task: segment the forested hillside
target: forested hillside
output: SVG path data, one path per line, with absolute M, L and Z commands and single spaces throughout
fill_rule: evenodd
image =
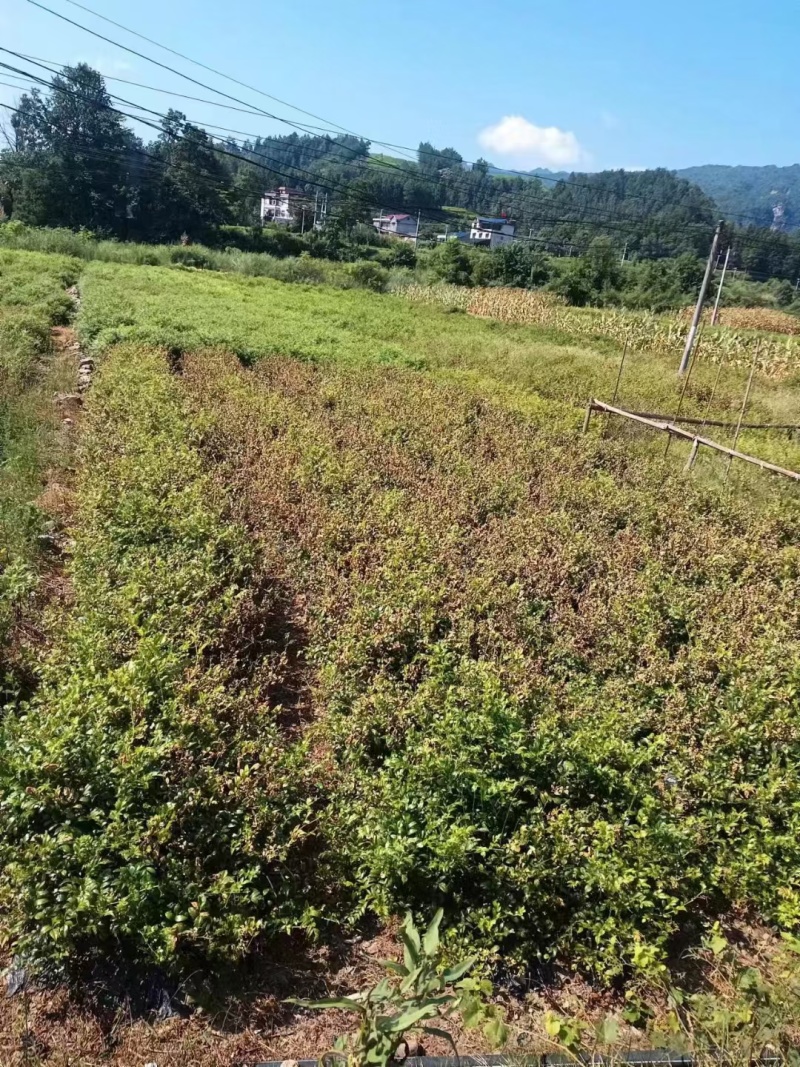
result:
M 360 222 L 368 225 L 379 210 L 416 214 L 422 240 L 434 244 L 437 235 L 465 228 L 476 214 L 507 217 L 515 222 L 517 240 L 557 256 L 585 253 L 599 236 L 609 242 L 621 259 L 650 260 L 685 255 L 706 258 L 716 220 L 726 214 L 730 201 L 707 182 L 705 189 L 668 170 L 600 172 L 556 180 L 554 175 L 499 174 L 486 160 L 465 161 L 457 151 L 422 141 L 416 150 L 394 149 L 403 155 L 386 155 L 368 140 L 349 134 L 222 137 L 210 133 L 173 108 L 137 121 L 153 132 L 146 142 L 130 128 L 126 102 L 110 94 L 100 73 L 81 63 L 22 94 L 10 117 L 9 148 L 0 153 L 0 215 L 29 225 L 89 230 L 101 236 L 148 242 L 188 240 L 220 243 L 225 225 L 252 226 L 259 222 L 260 199 L 267 188 L 287 184 L 305 196 L 303 228 L 312 228 L 315 203 L 325 203 L 325 225 L 311 254 L 336 255 L 336 233 L 350 235 Z M 726 239 L 734 251 L 732 265 L 762 280 L 771 276 L 794 283 L 800 273 L 800 241 L 792 234 L 775 232 L 731 211 Z M 790 186 L 781 194 L 787 228 L 794 220 Z M 762 193 L 764 224 L 771 223 L 770 194 Z
M 785 230 L 797 230 L 800 226 L 800 163 L 785 167 L 769 166 L 736 166 L 706 165 L 687 168 L 676 172 L 678 176 L 698 186 L 717 203 L 725 216 L 745 215 L 762 226 L 773 226 Z

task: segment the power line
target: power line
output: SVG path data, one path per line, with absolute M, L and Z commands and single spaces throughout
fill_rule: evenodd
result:
M 281 99 L 213 68 L 159 42 L 125 26 L 74 0 L 66 0 L 72 5 L 124 31 L 198 67 L 259 94 L 278 103 L 338 129 L 342 132 L 357 136 L 353 132 L 333 122 Z
M 580 217 L 576 219 L 566 218 L 557 218 L 547 217 L 541 220 L 546 224 L 568 224 L 574 226 L 584 226 L 593 225 L 598 228 L 604 228 L 616 229 L 621 232 L 633 234 L 641 236 L 641 224 L 633 217 L 610 211 L 584 204 L 580 208 L 576 207 L 576 211 L 580 211 Z M 550 200 L 521 191 L 517 195 L 517 199 L 521 199 L 526 202 L 534 202 L 545 204 L 550 208 L 553 206 Z M 290 180 L 297 181 L 306 181 L 307 184 L 320 184 L 315 182 L 315 176 L 300 166 L 289 164 L 285 164 L 309 176 L 305 179 L 289 175 Z M 384 162 L 386 161 L 371 160 L 364 161 L 365 165 L 373 166 L 380 165 L 388 166 L 390 169 L 399 171 L 404 177 L 408 177 L 408 172 L 403 168 L 393 166 Z M 673 232 L 679 232 L 690 233 L 694 236 L 698 236 L 698 230 L 703 224 L 694 224 L 695 228 L 691 229 L 676 227 L 671 228 Z M 148 111 L 152 114 L 161 115 L 152 109 L 149 109 L 120 97 L 116 97 L 116 99 L 133 107 Z M 430 178 L 424 175 L 414 175 L 416 180 L 433 184 L 438 189 L 440 185 L 438 180 Z M 269 157 L 263 155 L 246 145 L 249 161 L 253 163 L 252 155 L 262 158 L 269 159 Z M 420 205 L 412 205 L 408 210 L 423 210 L 430 213 L 431 208 L 427 205 L 420 207 Z M 619 219 L 631 223 L 632 227 L 630 226 L 626 227 L 618 225 L 608 219 Z M 597 216 L 602 216 L 601 221 L 597 222 L 593 220 L 586 220 L 585 216 L 587 212 Z M 47 64 L 33 60 L 29 60 L 49 71 L 50 74 L 54 73 Z M 153 125 L 146 122 L 138 116 L 132 116 L 127 113 L 122 112 L 126 117 L 133 118 L 147 125 Z M 22 55 L 9 49 L 0 48 L 1 50 L 18 57 Z M 342 145 L 337 146 L 347 151 L 355 151 L 348 146 Z M 281 173 L 274 168 L 274 161 L 270 161 L 272 170 L 276 173 Z M 28 0 L 36 6 L 44 7 L 36 2 L 36 0 Z M 335 186 L 329 182 L 329 188 L 341 188 L 341 186 Z M 249 133 L 247 136 L 258 136 Z M 290 126 L 296 124 L 289 122 Z M 36 79 L 41 83 L 42 79 Z M 224 130 L 224 127 L 216 127 Z M 482 209 L 478 208 L 479 214 Z M 484 214 L 490 213 L 485 210 Z M 87 31 L 92 33 L 95 31 Z
M 593 226 L 600 228 L 616 229 L 621 232 L 627 232 L 634 233 L 641 237 L 641 227 L 643 220 L 641 222 L 632 216 L 584 204 L 580 208 L 576 206 L 576 211 L 580 211 L 580 217 L 576 218 L 553 218 L 553 217 L 541 219 L 541 223 L 556 225 L 569 225 L 574 227 Z M 29 0 L 32 4 L 69 22 L 79 28 L 83 29 L 91 34 L 132 53 L 176 74 L 202 86 L 212 92 L 216 92 L 229 98 L 235 100 L 239 103 L 246 104 L 246 102 L 230 96 L 219 91 L 182 73 L 143 54 L 131 49 L 99 34 L 75 22 L 37 2 L 37 0 Z M 305 179 L 289 175 L 290 180 L 297 181 L 306 181 L 307 184 L 314 184 L 321 188 L 336 188 L 330 181 L 327 186 L 315 181 L 315 176 L 300 166 L 289 164 L 284 164 L 309 176 Z M 376 166 L 383 166 L 397 171 L 405 176 L 409 173 L 406 168 L 394 166 L 387 161 L 381 160 L 364 159 L 364 156 L 359 156 L 359 165 Z M 698 236 L 700 229 L 706 226 L 702 223 L 696 223 L 681 227 L 671 226 L 670 230 L 673 234 L 678 233 L 692 234 L 694 237 Z M 552 208 L 552 202 L 539 197 L 532 196 L 519 189 L 516 193 L 516 200 L 521 200 L 526 203 L 534 201 L 547 204 Z M 251 156 L 255 155 L 261 158 L 270 159 L 253 150 L 249 145 L 245 145 L 244 149 L 247 154 L 243 155 L 240 153 L 227 153 L 230 155 L 235 155 L 236 158 L 243 158 L 248 162 L 255 164 Z M 293 123 L 289 120 L 271 114 L 260 109 L 257 111 L 248 112 L 256 115 L 261 114 L 278 121 L 284 122 L 297 128 L 307 132 L 300 124 Z M 161 113 L 120 97 L 115 98 L 131 107 L 151 113 L 161 117 Z M 415 174 L 414 178 L 418 181 L 436 185 L 438 189 L 441 185 L 437 179 L 433 179 L 421 174 Z M 587 190 L 593 193 L 597 192 L 592 186 L 580 183 L 572 182 L 564 182 L 564 184 L 570 184 Z M 597 216 L 606 216 L 601 222 L 597 222 L 584 218 L 587 212 Z M 610 219 L 618 219 L 623 220 L 631 224 L 633 228 L 616 225 Z M 233 133 L 244 133 L 244 131 L 231 130 L 228 128 L 220 126 L 214 127 L 213 124 L 206 124 L 214 128 Z M 333 142 L 340 148 L 346 151 L 355 152 L 350 146 L 343 145 L 338 142 Z M 270 160 L 270 170 L 275 173 L 282 173 L 275 169 L 275 160 Z M 132 116 L 124 112 L 120 112 L 130 118 L 144 122 L 140 116 Z M 650 199 L 633 193 L 630 198 L 645 200 Z M 141 87 L 155 89 L 155 91 L 168 92 L 167 90 L 161 90 L 154 87 L 141 85 Z M 148 38 L 143 38 L 160 47 L 166 48 L 166 46 L 162 46 Z M 399 146 L 392 146 L 385 142 L 374 142 L 379 144 L 383 144 L 390 147 L 401 147 Z M 39 63 L 35 64 L 42 66 L 46 69 L 50 69 L 43 62 Z M 21 55 L 10 50 L 3 49 L 13 55 Z M 246 136 L 253 136 L 258 138 L 260 135 L 250 134 L 246 134 Z M 432 210 L 426 205 L 424 209 L 426 212 Z M 135 31 L 130 31 L 125 27 L 121 27 L 128 32 L 135 33 Z M 426 153 L 438 156 L 440 153 Z M 212 100 L 207 103 L 217 103 Z M 523 175 L 527 178 L 531 175 Z M 410 209 L 413 210 L 416 204 Z M 219 104 L 218 106 L 228 106 Z M 147 126 L 152 124 L 145 123 Z M 125 79 L 116 79 L 123 81 Z M 50 73 L 54 73 L 51 69 Z M 524 172 L 516 172 L 521 174 Z
M 226 97 L 246 106 L 253 106 L 240 99 L 199 81 L 180 71 L 82 25 L 62 14 L 47 7 L 38 0 L 27 0 L 33 5 L 89 33 L 94 36 L 190 81 L 210 91 Z M 226 79 L 241 85 L 270 99 L 278 100 L 278 98 L 229 76 L 162 44 L 104 16 L 100 15 L 92 9 L 73 0 L 66 0 L 71 4 L 110 23 L 127 32 L 187 61 L 210 71 Z M 333 123 L 332 125 L 340 130 L 384 147 L 441 158 L 441 153 L 426 151 L 362 136 Z M 551 179 L 544 175 L 538 176 L 545 180 L 552 180 L 561 184 L 584 188 L 595 193 L 594 188 L 590 185 L 569 180 Z M 327 121 L 319 116 L 296 107 L 285 101 L 279 101 L 285 106 L 291 107 L 323 122 Z M 531 180 L 531 175 L 525 172 L 513 171 L 512 174 Z M 635 193 L 628 198 L 635 198 L 649 203 L 649 198 Z M 263 111 L 265 115 L 278 121 L 290 121 Z M 471 165 L 476 165 L 474 160 Z
M 27 2 L 84 31 L 93 36 L 189 81 L 209 91 L 225 97 L 237 103 L 247 106 L 253 106 L 244 101 L 225 92 L 198 80 L 174 68 L 93 30 L 44 5 L 35 0 L 27 0 Z M 257 109 L 261 114 L 276 121 L 289 121 L 262 109 Z
M 247 108 L 238 107 L 219 101 L 200 97 L 142 83 L 101 72 L 103 77 L 107 81 L 114 81 L 155 92 L 210 105 L 220 108 L 258 117 L 263 117 L 263 112 Z M 37 62 L 52 69 L 60 70 L 63 65 L 51 60 L 46 60 L 41 57 L 24 54 L 18 54 L 22 58 L 32 62 Z M 284 120 L 298 129 L 330 132 L 329 127 L 319 127 L 306 124 L 297 124 Z

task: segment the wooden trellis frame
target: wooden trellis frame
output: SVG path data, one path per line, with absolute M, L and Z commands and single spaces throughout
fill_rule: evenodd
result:
M 787 469 L 729 447 L 680 427 L 671 419 L 667 421 L 648 415 L 626 410 L 593 398 L 588 403 L 583 425 L 583 433 L 588 430 L 593 410 L 621 417 L 690 442 L 692 446 L 686 468 L 690 469 L 693 465 L 700 446 L 706 447 L 736 459 L 756 465 L 762 469 L 800 482 L 800 473 Z M 763 424 L 753 424 L 749 428 L 790 430 L 800 428 L 795 426 L 778 426 Z M 680 420 L 685 421 L 702 422 L 702 420 Z M 742 422 L 740 428 L 746 427 Z

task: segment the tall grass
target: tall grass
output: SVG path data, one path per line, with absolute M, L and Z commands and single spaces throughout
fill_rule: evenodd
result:
M 55 459 L 55 439 L 52 395 L 44 395 L 36 380 L 42 375 L 39 363 L 50 354 L 50 324 L 64 322 L 72 305 L 63 287 L 77 278 L 77 262 L 66 257 L 0 250 L 0 704 L 17 690 L 19 677 L 9 658 L 9 644 L 15 622 L 30 600 L 37 583 L 38 536 L 45 528 L 45 518 L 34 502 L 41 491 L 45 468 Z
M 224 272 L 309 284 L 324 284 L 342 289 L 356 288 L 385 289 L 391 273 L 379 265 L 367 260 L 347 264 L 312 258 L 307 252 L 295 257 L 277 257 L 266 253 L 246 252 L 236 248 L 216 249 L 201 245 L 155 245 L 99 239 L 92 234 L 56 228 L 50 229 L 27 227 L 15 222 L 0 224 L 0 248 L 70 256 L 82 260 L 145 266 L 178 267 Z

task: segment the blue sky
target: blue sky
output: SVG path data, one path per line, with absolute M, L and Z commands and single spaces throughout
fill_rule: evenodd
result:
M 669 4 L 635 0 L 506 0 L 502 5 L 470 0 L 412 0 L 378 3 L 362 0 L 279 2 L 196 0 L 85 0 L 97 11 L 248 83 L 351 130 L 372 138 L 414 146 L 422 139 L 458 149 L 468 160 L 482 155 L 505 167 L 551 166 L 556 169 L 680 167 L 703 163 L 788 164 L 800 161 L 797 145 L 798 108 L 793 87 L 800 36 L 799 0 L 673 0 Z M 179 92 L 208 96 L 203 90 L 60 21 L 23 0 L 5 0 L 0 11 L 0 45 L 58 63 L 85 60 L 105 73 Z M 262 108 L 303 123 L 315 121 L 171 57 L 61 0 L 41 0 L 71 18 Z M 191 119 L 264 135 L 289 132 L 290 127 L 266 118 L 245 116 L 110 81 L 110 90 L 158 110 L 179 105 Z M 12 103 L 18 93 L 0 84 L 0 101 Z

